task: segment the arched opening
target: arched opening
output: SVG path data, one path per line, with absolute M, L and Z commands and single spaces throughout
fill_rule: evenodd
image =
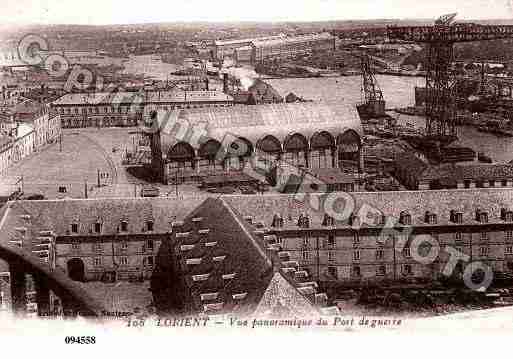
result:
M 258 151 L 259 159 L 263 159 L 267 160 L 271 162 L 279 160 L 282 152 L 282 147 L 280 141 L 275 137 L 271 135 L 267 135 L 258 141 L 257 142 L 256 147 Z
M 308 167 L 308 142 L 306 137 L 299 133 L 295 133 L 286 137 L 284 144 L 284 160 L 288 163 L 294 166 L 299 167 Z
M 318 133 L 313 134 L 310 140 L 310 167 L 315 168 L 330 168 L 335 167 L 335 156 L 336 145 L 334 137 L 327 131 L 317 132 Z
M 239 170 L 243 170 L 246 162 L 251 156 L 253 153 L 253 145 L 247 138 L 239 137 L 234 140 L 226 150 L 226 154 L 225 167 L 228 170 L 233 170 L 237 171 Z
M 221 147 L 221 142 L 211 139 L 201 145 L 198 152 L 199 159 L 198 163 L 200 172 L 214 172 L 217 170 L 222 170 L 223 168 L 224 151 Z
M 169 151 L 167 155 L 167 159 L 169 172 L 169 180 L 174 181 L 183 182 L 186 177 L 190 177 L 195 171 L 195 165 L 194 161 L 195 157 L 195 152 L 193 148 L 189 143 L 183 142 L 179 142 L 172 147 Z
M 356 172 L 361 171 L 360 164 L 360 157 L 361 141 L 360 137 L 354 130 L 349 130 L 337 136 L 337 143 L 338 157 L 339 167 L 347 171 L 352 172 Z
M 84 264 L 82 260 L 78 258 L 73 258 L 67 262 L 67 270 L 69 278 L 75 281 L 84 282 L 85 280 L 85 268 Z

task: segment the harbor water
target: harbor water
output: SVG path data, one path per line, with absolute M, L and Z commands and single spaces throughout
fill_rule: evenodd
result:
M 359 76 L 350 77 L 275 79 L 267 81 L 283 96 L 291 92 L 299 96 L 309 100 L 328 102 L 335 102 L 358 103 L 362 101 L 361 80 Z M 513 159 L 513 138 L 497 136 L 489 133 L 479 132 L 476 128 L 469 126 L 461 126 L 457 128 L 459 140 L 455 144 L 471 148 L 477 152 L 483 152 L 495 162 L 507 163 Z M 414 92 L 415 86 L 424 86 L 425 80 L 420 77 L 406 77 L 379 75 L 376 78 L 383 93 L 387 109 L 411 106 L 415 103 Z M 404 115 L 389 111 L 390 115 L 398 120 L 398 123 L 404 125 L 409 124 L 417 128 L 425 128 L 425 119 L 421 117 Z

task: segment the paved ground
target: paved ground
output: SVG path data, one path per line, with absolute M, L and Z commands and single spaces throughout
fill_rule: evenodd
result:
M 30 156 L 11 168 L 9 170 L 4 181 L 13 181 L 23 176 L 24 193 L 41 193 L 50 198 L 61 198 L 67 196 L 79 198 L 84 197 L 84 189 L 86 183 L 89 191 L 95 187 L 98 171 L 108 174 L 108 178 L 102 180 L 102 184 L 111 185 L 115 176 L 115 169 L 105 155 L 101 147 L 87 137 L 75 132 L 66 132 L 63 137 L 61 153 L 59 143 L 52 144 L 41 151 Z M 59 193 L 58 188 L 62 186 L 66 187 L 68 193 Z
M 88 198 L 111 197 L 121 197 L 140 196 L 140 192 L 143 186 L 150 184 L 159 187 L 161 196 L 176 197 L 176 193 L 182 198 L 210 195 L 214 195 L 199 191 L 196 184 L 170 185 L 152 182 L 133 175 L 127 171 L 127 167 L 122 164 L 123 156 L 127 150 L 132 152 L 135 147 L 131 133 L 137 128 L 88 128 L 63 130 L 62 153 L 59 143 L 53 144 L 24 160 L 10 169 L 4 181 L 14 183 L 23 175 L 24 193 L 40 193 L 51 199 L 68 197 L 77 198 L 85 198 L 85 186 L 87 182 Z M 108 174 L 108 178 L 102 178 L 100 188 L 97 184 L 97 170 Z M 59 186 L 66 186 L 67 193 L 58 193 Z
M 92 296 L 103 304 L 107 311 L 133 312 L 137 308 L 143 312 L 148 312 L 149 307 L 152 303 L 152 295 L 149 289 L 149 280 L 141 283 L 131 283 L 127 282 L 109 283 L 96 282 L 82 283 L 82 285 L 88 292 Z

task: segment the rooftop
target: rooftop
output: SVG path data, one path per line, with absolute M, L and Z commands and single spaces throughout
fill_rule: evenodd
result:
M 192 102 L 233 101 L 231 96 L 219 91 L 191 91 L 173 90 L 171 91 L 149 91 L 143 94 L 136 92 L 105 92 L 85 93 L 67 94 L 54 101 L 52 105 L 89 105 L 116 104 L 135 105 L 143 103 L 188 103 Z
M 425 180 L 445 179 L 462 180 L 470 179 L 475 180 L 492 180 L 513 179 L 513 164 L 468 164 L 464 165 L 460 164 L 444 164 L 444 165 L 428 167 L 420 175 L 420 179 Z
M 332 35 L 328 33 L 321 33 L 319 34 L 313 34 L 301 35 L 297 36 L 274 39 L 260 40 L 256 40 L 252 42 L 255 47 L 264 47 L 280 45 L 305 42 L 311 41 L 328 40 L 335 39 Z
M 331 132 L 334 137 L 351 129 L 362 136 L 363 132 L 359 116 L 354 106 L 347 104 L 301 103 L 279 104 L 265 104 L 249 106 L 241 105 L 228 107 L 210 108 L 200 108 L 176 110 L 170 116 L 185 120 L 192 126 L 196 124 L 208 123 L 209 137 L 221 142 L 228 133 L 246 138 L 254 143 L 263 136 L 269 134 L 275 136 L 279 141 L 284 141 L 287 136 L 297 132 L 302 134 L 308 138 L 317 131 L 322 130 Z M 171 128 L 161 130 L 162 140 L 162 150 L 165 154 L 176 142 L 176 137 L 173 133 L 175 121 L 166 121 Z M 166 117 L 158 119 L 163 123 Z

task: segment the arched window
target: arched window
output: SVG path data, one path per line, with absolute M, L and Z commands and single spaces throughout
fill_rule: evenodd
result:
M 294 133 L 286 138 L 284 142 L 284 160 L 290 164 L 299 167 L 307 167 L 308 140 L 303 135 L 298 133 Z

